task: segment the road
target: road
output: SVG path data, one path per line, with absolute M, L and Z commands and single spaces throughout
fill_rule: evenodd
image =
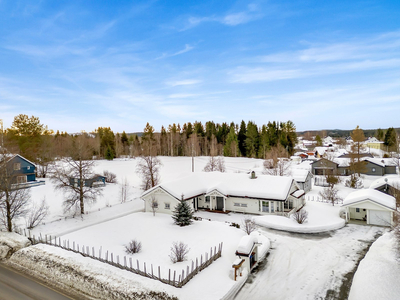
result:
M 22 300 L 33 300 L 31 299 L 40 300 L 68 300 L 75 299 L 66 296 L 39 283 L 4 266 L 0 264 L 0 300 L 11 300 L 15 299 Z

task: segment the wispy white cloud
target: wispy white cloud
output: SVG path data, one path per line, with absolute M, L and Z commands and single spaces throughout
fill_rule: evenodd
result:
M 183 54 L 190 51 L 194 49 L 194 47 L 189 45 L 190 44 L 185 44 L 185 48 L 174 53 L 170 54 L 163 53 L 161 56 L 156 58 L 156 60 L 162 59 L 179 55 Z
M 193 79 L 185 79 L 183 80 L 179 80 L 167 82 L 168 85 L 173 87 L 176 86 L 181 86 L 194 85 L 202 82 L 201 80 Z
M 227 14 L 217 16 L 215 15 L 199 17 L 195 17 L 191 16 L 186 19 L 186 24 L 179 31 L 184 31 L 190 29 L 199 25 L 203 23 L 212 22 L 217 22 L 226 25 L 231 26 L 235 26 L 253 21 L 262 18 L 264 15 L 260 11 L 259 7 L 254 3 L 248 5 L 245 10 L 233 12 L 225 13 Z

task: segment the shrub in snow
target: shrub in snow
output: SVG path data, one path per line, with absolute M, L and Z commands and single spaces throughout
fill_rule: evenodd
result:
M 139 253 L 140 252 L 142 247 L 141 242 L 140 242 L 135 239 L 135 240 L 130 241 L 128 245 L 125 246 L 125 249 L 126 253 L 131 254 Z
M 46 202 L 45 198 L 43 198 L 41 203 L 39 206 L 36 204 L 34 202 L 30 210 L 27 215 L 26 222 L 26 223 L 28 229 L 32 229 L 35 227 L 40 224 L 47 215 L 49 210 L 49 206 L 46 203 Z
M 190 249 L 187 244 L 185 244 L 182 242 L 173 242 L 173 244 L 171 248 L 171 253 L 169 256 L 171 260 L 173 263 L 180 262 L 184 261 Z
M 116 183 L 117 181 L 116 177 L 117 177 L 115 173 L 109 172 L 108 170 L 104 170 L 103 175 L 106 177 L 105 180 L 107 183 Z
M 240 225 L 234 222 L 233 221 L 230 225 L 230 226 L 240 229 Z
M 338 194 L 339 190 L 334 186 L 330 185 L 329 187 L 324 188 L 324 190 L 319 192 L 319 194 L 323 199 L 327 200 L 332 203 L 333 207 L 334 205 L 334 204 L 339 202 L 339 201 L 343 200 Z
M 183 196 L 182 194 L 182 199 L 180 202 L 175 208 L 173 212 L 172 218 L 174 219 L 174 223 L 180 226 L 185 226 L 190 225 L 193 221 L 193 211 L 189 204 L 185 201 L 183 200 Z
M 356 189 L 360 189 L 364 187 L 363 185 L 363 181 L 362 181 L 361 177 L 356 174 L 354 174 L 350 176 L 350 178 L 345 181 L 345 186 L 348 187 Z
M 302 209 L 300 209 L 292 214 L 292 218 L 299 224 L 302 224 L 306 222 L 308 218 L 308 212 L 306 210 Z
M 241 227 L 243 231 L 247 233 L 247 235 L 250 235 L 251 232 L 255 231 L 256 227 L 256 225 L 254 221 L 251 217 L 245 217 L 242 221 L 242 225 Z

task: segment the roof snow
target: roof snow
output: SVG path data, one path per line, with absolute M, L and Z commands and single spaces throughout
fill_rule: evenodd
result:
M 156 189 L 161 188 L 174 197 L 180 200 L 183 194 L 184 199 L 189 199 L 216 190 L 225 195 L 243 197 L 269 199 L 282 200 L 286 200 L 293 182 L 293 178 L 281 176 L 259 175 L 255 179 L 251 179 L 249 174 L 210 172 L 199 172 L 197 173 L 190 173 L 177 179 L 158 185 L 142 194 L 142 197 Z
M 291 175 L 297 183 L 298 182 L 305 182 L 310 172 L 308 170 L 302 169 L 292 169 Z
M 246 255 L 250 254 L 251 251 L 255 243 L 259 242 L 258 241 L 257 237 L 251 235 L 247 235 L 242 237 L 237 248 L 237 250 L 236 252 L 240 254 L 246 254 Z
M 361 189 L 361 190 L 354 192 L 350 193 L 344 200 L 343 202 L 343 206 L 345 206 L 353 204 L 358 202 L 362 202 L 368 200 L 376 203 L 391 209 L 396 209 L 396 203 L 395 198 L 391 196 L 373 189 Z
M 371 189 L 375 189 L 387 184 L 393 187 L 397 187 L 396 186 L 400 187 L 400 179 L 397 175 L 396 177 L 383 177 L 376 180 L 372 182 L 369 188 Z

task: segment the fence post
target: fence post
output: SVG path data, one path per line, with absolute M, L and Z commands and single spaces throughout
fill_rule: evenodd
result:
M 106 252 L 106 260 L 108 263 L 108 249 Z
M 161 279 L 160 270 L 160 266 L 158 266 L 158 275 L 159 279 Z
M 131 270 L 132 268 L 132 258 L 129 258 L 130 266 Z
M 176 270 L 174 270 L 174 278 L 173 276 L 174 285 L 175 287 L 175 283 L 176 281 L 175 282 L 176 274 Z
M 169 268 L 168 282 L 170 284 L 171 271 Z
M 111 261 L 113 264 L 113 253 L 111 253 Z
M 126 256 L 124 256 L 124 267 L 126 267 L 127 266 L 126 261 Z
M 146 263 L 144 261 L 144 273 L 147 274 L 146 269 Z
M 121 264 L 119 262 L 119 255 L 117 255 L 117 264 Z
M 151 274 L 153 278 L 153 265 L 151 263 Z
M 137 270 L 140 271 L 139 262 L 137 259 Z

